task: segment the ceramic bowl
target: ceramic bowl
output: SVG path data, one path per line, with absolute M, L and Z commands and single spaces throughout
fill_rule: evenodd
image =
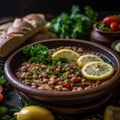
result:
M 119 54 L 120 54 L 120 40 L 118 40 L 114 41 L 111 45 L 111 48 Z
M 98 32 L 113 38 L 116 37 L 120 37 L 120 31 L 109 32 L 100 30 L 98 28 L 98 23 L 96 23 L 93 25 L 93 29 L 94 29 Z
M 55 39 L 51 40 L 42 40 L 25 46 L 17 50 L 8 57 L 6 61 L 4 66 L 4 70 L 5 76 L 9 83 L 15 88 L 19 91 L 23 93 L 31 99 L 33 99 L 45 106 L 46 106 L 54 111 L 61 113 L 61 112 L 70 114 L 86 112 L 94 109 L 97 107 L 99 107 L 109 99 L 111 95 L 114 88 L 119 84 L 119 80 L 118 79 L 120 76 L 119 72 L 120 70 L 120 59 L 118 55 L 115 52 L 108 48 L 99 44 L 88 41 L 83 40 L 67 39 Z M 40 43 L 49 47 L 49 48 L 53 47 L 57 47 L 62 45 L 75 46 L 80 46 L 84 48 L 85 50 L 101 54 L 103 56 L 107 59 L 109 59 L 114 66 L 116 70 L 116 71 L 112 77 L 103 84 L 97 87 L 86 90 L 81 91 L 77 92 L 65 91 L 53 91 L 39 90 L 26 85 L 22 83 L 16 78 L 15 73 L 18 68 L 22 62 L 23 55 L 22 50 L 27 46 L 35 44 L 37 44 Z
M 90 37 L 91 41 L 99 43 L 105 45 L 110 46 L 112 42 L 120 38 L 120 31 L 110 32 L 99 30 L 97 26 L 98 26 L 98 22 L 97 22 L 93 25 L 93 29 L 90 35 Z

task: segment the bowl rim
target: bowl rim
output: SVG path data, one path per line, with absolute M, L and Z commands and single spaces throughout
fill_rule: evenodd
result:
M 117 51 L 115 48 L 116 44 L 119 43 L 120 43 L 120 40 L 114 40 L 116 41 L 112 42 L 111 47 L 113 50 L 120 54 L 120 51 Z
M 97 25 L 100 23 L 98 22 L 97 22 L 93 24 L 93 29 L 98 32 L 105 34 L 120 34 L 120 30 L 118 31 L 110 31 L 112 32 L 103 31 L 97 28 Z
M 71 98 L 72 99 L 74 99 L 74 95 L 76 98 L 76 94 L 78 97 L 83 96 L 87 96 L 87 97 L 92 94 L 98 92 L 98 93 L 102 90 L 100 89 L 104 89 L 108 88 L 109 89 L 108 91 L 112 89 L 115 86 L 114 83 L 116 80 L 116 85 L 119 81 L 118 79 L 120 76 L 119 72 L 120 70 L 120 58 L 118 54 L 111 49 L 105 46 L 101 45 L 100 44 L 89 41 L 82 40 L 76 39 L 64 39 L 59 38 L 55 39 L 50 39 L 42 40 L 32 43 L 26 45 L 21 47 L 21 48 L 18 49 L 10 55 L 8 57 L 5 62 L 4 67 L 4 73 L 6 78 L 11 85 L 25 93 L 29 93 L 31 95 L 35 95 L 43 97 L 59 97 L 57 98 L 61 97 L 65 97 L 63 99 L 67 97 Z M 81 91 L 77 92 L 65 91 L 54 91 L 40 90 L 31 87 L 21 83 L 22 82 L 17 81 L 17 79 L 14 74 L 10 71 L 10 63 L 11 61 L 17 53 L 21 51 L 21 50 L 27 46 L 40 43 L 43 44 L 41 43 L 52 41 L 67 41 L 65 40 L 69 41 L 68 40 L 72 42 L 74 41 L 77 42 L 85 44 L 89 44 L 90 45 L 99 47 L 99 48 L 104 50 L 106 51 L 113 56 L 117 63 L 117 66 L 118 68 L 115 73 L 114 76 L 111 77 L 110 82 L 107 81 L 103 84 L 97 87 L 86 90 Z M 104 91 L 103 92 L 104 94 Z M 72 95 L 72 98 L 71 97 Z

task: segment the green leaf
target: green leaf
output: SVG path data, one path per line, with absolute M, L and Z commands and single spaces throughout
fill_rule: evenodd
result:
M 99 23 L 98 24 L 97 28 L 100 30 L 104 31 L 111 32 L 111 31 L 110 27 L 105 24 Z
M 71 9 L 71 13 L 70 14 L 66 13 L 62 13 L 51 21 L 51 25 L 49 30 L 56 33 L 59 38 L 75 38 L 79 39 L 83 38 L 87 40 L 89 37 L 90 33 L 92 29 L 93 24 L 96 22 L 98 14 L 89 6 L 86 6 L 85 9 L 85 13 L 80 13 L 80 9 L 79 6 L 75 5 L 73 5 Z
M 98 13 L 93 10 L 90 6 L 86 6 L 85 9 L 85 14 L 90 18 L 92 23 L 95 23 L 97 19 L 98 15 Z
M 0 66 L 0 84 L 3 85 L 6 83 L 6 80 L 4 76 L 4 67 L 2 66 Z
M 31 63 L 36 62 L 34 63 L 39 63 L 43 61 L 50 62 L 51 62 L 52 58 L 52 56 L 48 55 L 48 48 L 45 46 L 41 44 L 37 44 L 35 45 L 29 46 L 23 49 L 23 51 L 24 55 L 28 57 L 29 58 Z
M 28 100 L 24 106 L 36 105 L 37 103 L 37 102 L 33 100 L 29 100 L 29 102 Z
M 5 115 L 0 119 L 3 120 L 17 120 L 9 115 Z
M 77 15 L 80 11 L 79 6 L 75 5 L 73 5 L 71 9 L 71 13 L 70 17 L 72 18 L 76 17 L 74 16 Z
M 8 110 L 9 109 L 4 106 L 1 106 L 0 109 L 0 114 L 3 114 L 7 112 Z
M 3 85 L 6 83 L 6 80 L 4 76 L 1 76 L 0 79 L 0 84 Z

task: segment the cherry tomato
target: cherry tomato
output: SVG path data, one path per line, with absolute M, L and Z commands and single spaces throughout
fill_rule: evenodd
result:
M 3 89 L 2 85 L 0 85 L 0 93 L 2 93 Z
M 120 23 L 120 18 L 119 18 L 115 15 L 112 15 L 108 16 L 104 18 L 103 17 L 102 23 L 109 25 L 113 22 L 115 22 Z
M 63 87 L 69 87 L 70 86 L 70 82 L 65 82 L 61 85 L 63 85 Z
M 0 102 L 2 102 L 4 97 L 2 93 L 0 93 Z
M 114 31 L 118 31 L 119 29 L 119 24 L 116 22 L 112 22 L 110 25 L 111 30 Z

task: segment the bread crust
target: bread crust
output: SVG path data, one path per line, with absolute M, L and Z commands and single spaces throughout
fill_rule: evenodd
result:
M 33 13 L 28 15 L 27 15 L 22 18 L 17 18 L 11 23 L 13 24 L 9 23 L 11 24 L 3 30 L 0 34 L 0 57 L 6 57 L 8 55 L 21 45 L 28 39 L 38 32 L 45 26 L 46 22 L 46 20 L 43 14 Z
M 58 37 L 57 36 L 56 34 L 49 31 L 41 31 L 39 32 L 31 37 L 31 38 L 26 41 L 25 44 L 27 44 L 35 42 L 42 40 L 50 39 L 54 39 Z

